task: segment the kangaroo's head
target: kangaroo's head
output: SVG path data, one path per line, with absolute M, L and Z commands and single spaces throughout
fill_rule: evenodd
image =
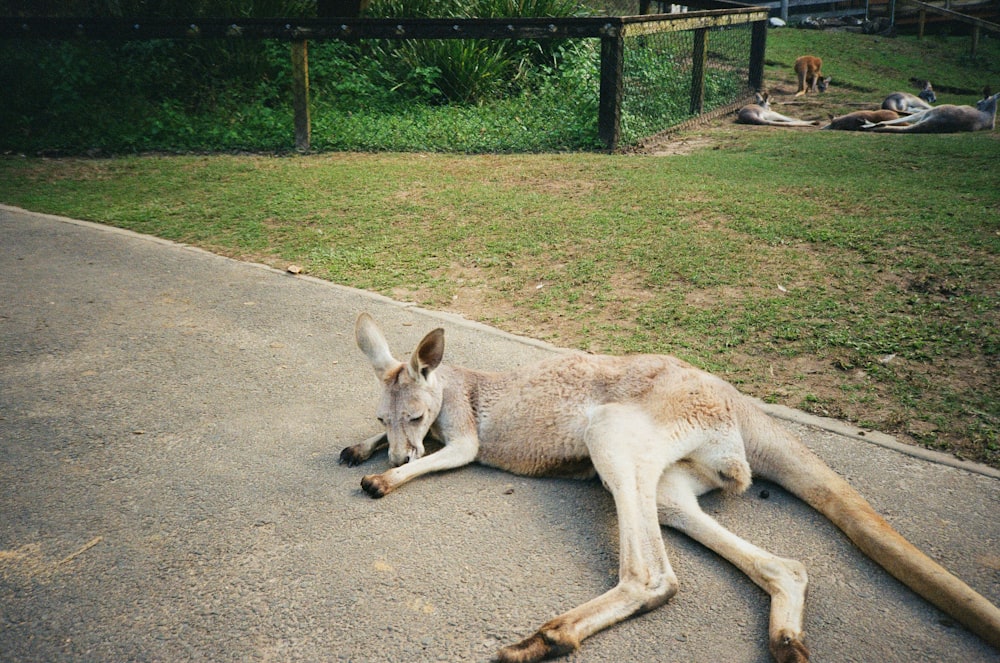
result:
M 817 83 L 817 90 L 820 92 L 825 92 L 827 89 L 831 81 L 831 77 L 820 77 Z
M 930 81 L 925 81 L 921 91 L 919 92 L 918 97 L 931 104 L 935 103 L 937 99 L 935 93 L 933 89 Z
M 1000 92 L 994 95 L 985 97 L 976 103 L 976 108 L 980 111 L 989 114 L 995 113 L 997 106 L 998 98 L 1000 98 Z
M 387 434 L 389 445 L 389 460 L 394 467 L 424 455 L 424 439 L 440 412 L 442 401 L 442 386 L 435 373 L 443 358 L 444 344 L 444 331 L 439 328 L 428 333 L 420 343 L 407 363 L 397 361 L 392 355 L 384 337 L 374 320 L 366 313 L 362 313 L 355 323 L 356 344 L 369 359 L 382 385 L 382 392 L 376 413 Z

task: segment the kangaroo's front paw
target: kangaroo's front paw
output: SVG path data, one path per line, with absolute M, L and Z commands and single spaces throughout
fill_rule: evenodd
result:
M 350 467 L 356 466 L 364 462 L 368 457 L 361 445 L 355 445 L 353 446 L 344 448 L 341 452 L 339 460 L 340 464 L 345 464 Z
M 389 493 L 392 489 L 391 483 L 381 475 L 368 475 L 362 478 L 361 485 L 362 489 L 372 498 L 380 498 Z

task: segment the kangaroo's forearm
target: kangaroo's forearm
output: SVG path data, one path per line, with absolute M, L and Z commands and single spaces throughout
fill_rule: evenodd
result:
M 445 447 L 435 453 L 416 459 L 377 475 L 368 475 L 362 479 L 362 487 L 372 498 L 380 498 L 411 480 L 422 475 L 455 468 L 472 463 L 476 458 L 478 451 L 478 441 L 474 438 L 463 438 L 448 442 Z

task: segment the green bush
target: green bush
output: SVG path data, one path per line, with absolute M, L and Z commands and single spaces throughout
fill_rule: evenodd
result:
M 477 103 L 494 96 L 515 93 L 524 82 L 525 73 L 532 66 L 549 62 L 558 57 L 560 40 L 537 41 L 533 40 L 410 40 L 382 42 L 372 52 L 385 70 L 397 78 L 399 89 L 411 93 L 416 98 L 433 102 Z M 435 18 L 567 17 L 581 14 L 584 10 L 576 0 L 484 0 L 469 2 L 457 0 L 420 0 L 413 2 L 398 0 L 372 3 L 368 15 L 386 18 Z M 416 86 L 411 85 L 410 72 L 420 72 Z

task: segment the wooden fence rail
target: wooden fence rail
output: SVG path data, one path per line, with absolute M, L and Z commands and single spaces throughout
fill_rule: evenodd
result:
M 129 18 L 125 19 L 0 17 L 0 38 L 69 40 L 74 39 L 139 40 L 166 39 L 273 39 L 289 41 L 292 45 L 293 85 L 296 149 L 309 150 L 310 138 L 307 41 L 311 40 L 414 39 L 519 39 L 596 38 L 601 40 L 600 93 L 598 124 L 599 138 L 609 150 L 615 150 L 619 143 L 623 86 L 622 63 L 624 38 L 672 31 L 698 31 L 752 23 L 748 87 L 758 89 L 762 86 L 766 31 L 767 10 L 761 7 L 737 7 L 683 13 L 622 17 L 459 19 L 365 19 L 359 18 L 185 19 Z M 705 69 L 696 67 L 693 73 L 692 90 L 703 90 Z M 717 1 L 716 6 L 734 6 Z
M 918 31 L 918 36 L 922 39 L 924 35 L 926 16 L 928 12 L 942 16 L 954 21 L 964 23 L 972 26 L 972 32 L 971 55 L 976 55 L 980 38 L 980 32 L 984 29 L 988 31 L 1000 34 L 1000 24 L 988 21 L 955 11 L 947 7 L 943 7 L 918 0 L 902 0 L 900 1 L 919 8 Z

